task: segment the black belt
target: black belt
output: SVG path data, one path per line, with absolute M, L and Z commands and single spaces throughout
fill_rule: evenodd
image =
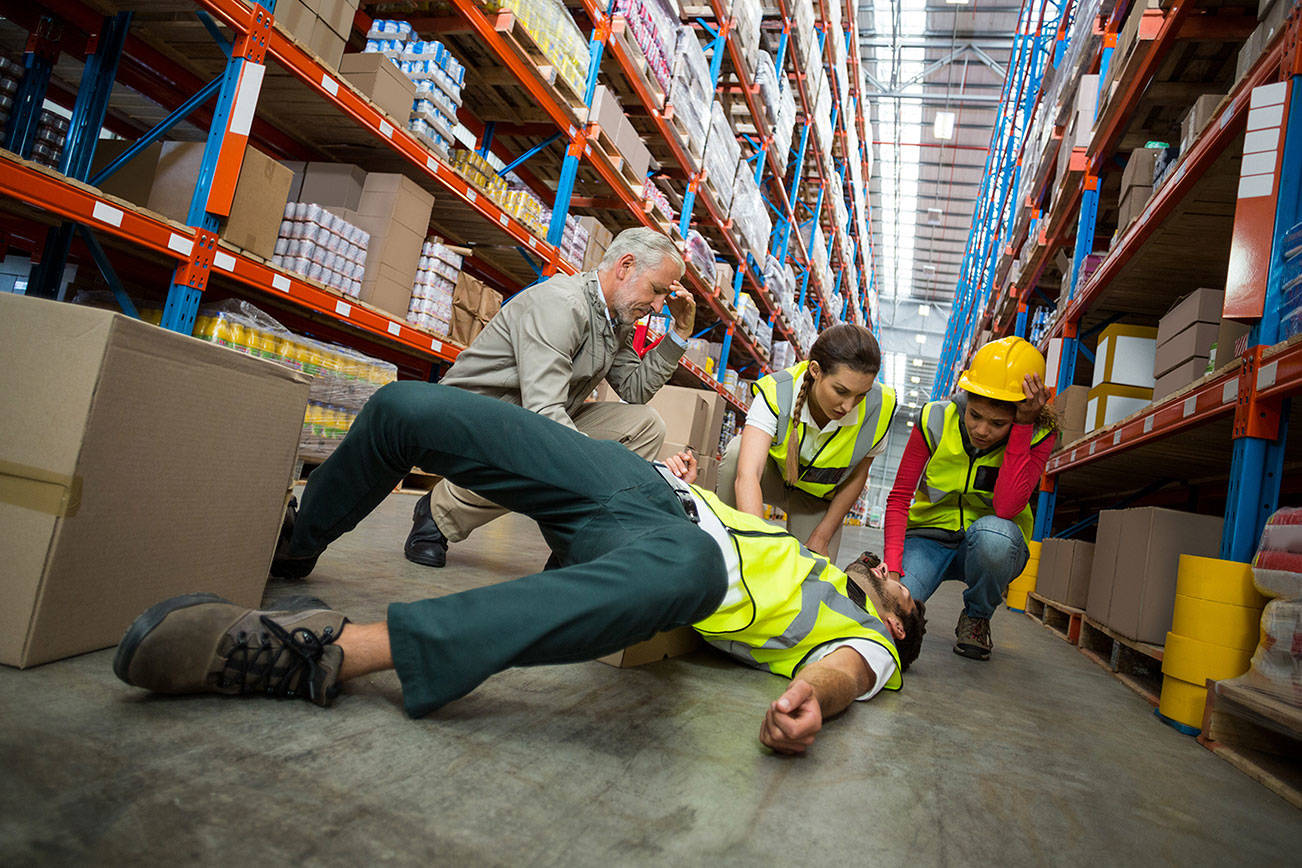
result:
M 700 518 L 695 499 L 691 493 L 689 486 L 670 471 L 667 466 L 659 462 L 653 462 L 653 466 L 673 491 L 677 497 L 687 517 L 695 524 L 700 524 Z

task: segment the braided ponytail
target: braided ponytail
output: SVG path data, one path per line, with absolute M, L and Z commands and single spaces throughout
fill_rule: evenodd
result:
M 804 408 L 808 390 L 813 381 L 812 373 L 807 367 L 801 383 L 800 389 L 793 406 L 791 420 L 787 436 L 787 444 L 784 473 L 784 479 L 788 485 L 794 485 L 799 475 L 799 466 L 798 462 L 800 446 L 800 438 L 796 435 L 800 425 L 800 418 Z

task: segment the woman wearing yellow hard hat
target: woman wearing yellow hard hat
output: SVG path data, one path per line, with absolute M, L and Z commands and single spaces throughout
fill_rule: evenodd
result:
M 822 331 L 811 348 L 808 360 L 760 379 L 752 387 L 754 398 L 741 434 L 728 444 L 721 464 L 717 488 L 718 496 L 728 505 L 761 517 L 764 503 L 782 508 L 787 514 L 787 529 L 810 549 L 835 560 L 845 516 L 863 490 L 873 457 L 885 450 L 886 435 L 897 405 L 894 391 L 876 381 L 881 359 L 878 343 L 868 328 L 843 322 Z
M 984 661 L 991 653 L 990 620 L 1008 585 L 1027 565 L 1032 521 L 1030 503 L 1056 439 L 1057 427 L 1044 383 L 1045 361 L 1039 350 L 1022 338 L 1010 337 L 984 344 L 974 355 L 970 367 L 961 374 L 954 397 L 925 404 L 904 452 L 887 505 L 884 529 L 884 561 L 916 600 L 926 601 L 945 579 L 964 581 L 964 610 L 957 623 L 955 653 Z

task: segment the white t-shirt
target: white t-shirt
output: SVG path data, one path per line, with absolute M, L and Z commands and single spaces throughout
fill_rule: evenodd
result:
M 810 463 L 827 442 L 842 428 L 853 427 L 858 420 L 858 408 L 838 419 L 829 419 L 827 426 L 820 429 L 813 418 L 807 400 L 801 411 L 801 422 L 807 426 L 805 430 L 817 432 L 813 437 L 806 436 L 801 444 L 800 457 L 804 464 Z M 748 409 L 745 426 L 755 428 L 767 434 L 771 440 L 776 439 L 777 429 L 777 418 L 763 397 L 757 396 Z M 876 457 L 885 451 L 887 438 L 883 436 L 881 441 L 872 447 L 867 454 L 868 457 Z
M 819 660 L 841 647 L 851 647 L 858 652 L 875 676 L 873 686 L 856 700 L 862 701 L 870 699 L 880 691 L 895 672 L 896 664 L 889 651 L 874 642 L 860 638 L 849 638 L 825 643 L 817 647 L 808 655 L 801 668 Z M 726 529 L 710 507 L 692 492 L 700 520 L 700 527 L 712 537 L 721 550 L 728 575 L 728 589 L 719 608 L 730 605 L 740 600 L 744 593 L 739 556 Z

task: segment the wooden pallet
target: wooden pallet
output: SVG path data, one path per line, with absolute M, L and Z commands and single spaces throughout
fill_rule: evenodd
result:
M 1082 610 L 1061 604 L 1034 593 L 1029 593 L 1027 602 L 1026 615 L 1052 632 L 1058 635 L 1070 644 L 1078 646 L 1084 614 Z
M 1078 647 L 1081 653 L 1111 673 L 1156 708 L 1159 702 L 1162 679 L 1161 665 L 1163 654 L 1163 647 L 1128 639 L 1121 636 L 1114 631 L 1086 616 L 1081 617 Z
M 1198 741 L 1214 753 L 1281 796 L 1296 807 L 1302 808 L 1302 708 L 1288 704 L 1274 697 L 1233 681 L 1216 682 L 1208 680 L 1208 700 Z

